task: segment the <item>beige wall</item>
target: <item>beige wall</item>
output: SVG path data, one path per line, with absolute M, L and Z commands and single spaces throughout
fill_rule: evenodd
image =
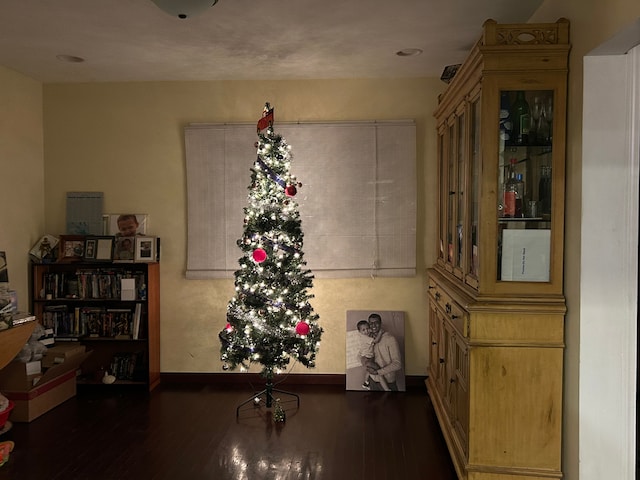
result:
M 563 470 L 567 479 L 577 479 L 579 474 L 579 390 L 580 324 L 579 310 L 580 302 L 580 256 L 582 149 L 582 107 L 583 57 L 596 47 L 636 20 L 640 15 L 640 3 L 636 0 L 547 0 L 530 21 L 553 21 L 563 16 L 571 20 L 570 36 L 572 45 L 570 60 L 568 122 L 568 142 L 566 178 L 567 201 L 566 206 L 565 264 L 565 294 L 567 299 L 565 375 Z
M 233 280 L 194 281 L 183 278 L 186 265 L 186 189 L 183 128 L 188 122 L 254 122 L 260 117 L 265 100 L 275 106 L 276 121 L 307 121 L 415 119 L 417 125 L 418 179 L 418 274 L 415 278 L 315 280 L 313 305 L 325 330 L 314 373 L 345 373 L 345 312 L 349 309 L 401 310 L 406 312 L 406 366 L 409 375 L 426 375 L 427 355 L 427 316 L 424 269 L 434 261 L 435 189 L 435 126 L 432 116 L 438 94 L 446 85 L 437 79 L 379 80 L 162 83 L 137 83 L 50 85 L 44 86 L 44 123 L 46 154 L 46 230 L 53 234 L 63 233 L 65 225 L 65 195 L 67 191 L 103 191 L 105 214 L 132 211 L 149 214 L 148 233 L 161 236 L 161 371 L 166 372 L 221 372 L 217 334 L 225 325 L 226 304 L 232 296 Z M 308 372 L 300 366 L 294 372 Z
M 433 262 L 435 210 L 435 150 L 432 115 L 442 83 L 435 79 L 387 80 L 105 84 L 85 85 L 48 85 L 44 87 L 44 125 L 46 152 L 46 232 L 59 233 L 64 229 L 64 197 L 66 190 L 103 190 L 107 212 L 133 210 L 150 215 L 150 232 L 162 237 L 162 371 L 197 372 L 220 371 L 216 333 L 223 326 L 226 303 L 232 294 L 230 281 L 185 281 L 184 274 L 186 251 L 186 197 L 182 127 L 189 122 L 253 122 L 266 100 L 275 105 L 277 120 L 288 121 L 415 118 L 418 126 L 418 173 L 419 177 L 418 260 L 420 274 L 416 278 L 392 280 L 316 280 L 314 305 L 326 330 L 315 373 L 340 373 L 344 371 L 344 313 L 346 309 L 399 309 L 407 311 L 407 368 L 409 375 L 426 373 L 426 324 L 423 268 Z M 563 16 L 570 20 L 572 46 L 569 82 L 565 291 L 567 296 L 564 452 L 565 479 L 578 479 L 578 403 L 580 238 L 582 110 L 582 57 L 640 16 L 640 3 L 636 0 L 547 0 L 530 21 L 554 21 Z M 11 267 L 24 265 L 26 251 L 43 231 L 41 173 L 42 127 L 38 122 L 40 85 L 0 67 L 0 98 L 9 111 L 0 110 L 0 156 L 3 165 L 19 165 L 1 195 L 12 225 L 23 225 L 25 229 L 0 229 L 0 243 L 9 255 L 13 286 L 23 289 L 27 273 Z
M 28 283 L 28 251 L 40 238 L 44 230 L 44 173 L 43 150 L 42 101 L 42 84 L 6 68 L 0 67 L 0 178 L 2 182 L 0 189 L 0 204 L 2 208 L 0 232 L 0 251 L 6 251 L 10 287 L 18 293 L 19 309 L 25 311 L 29 310 Z

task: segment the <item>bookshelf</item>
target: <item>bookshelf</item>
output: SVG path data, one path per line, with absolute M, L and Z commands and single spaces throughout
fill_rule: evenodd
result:
M 71 263 L 33 263 L 31 267 L 31 289 L 30 296 L 32 312 L 44 327 L 52 329 L 56 343 L 71 342 L 81 343 L 92 353 L 82 365 L 82 371 L 78 378 L 78 384 L 100 384 L 105 371 L 117 377 L 116 385 L 145 385 L 150 391 L 160 383 L 159 328 L 159 263 L 113 263 L 109 262 L 93 263 L 75 262 Z

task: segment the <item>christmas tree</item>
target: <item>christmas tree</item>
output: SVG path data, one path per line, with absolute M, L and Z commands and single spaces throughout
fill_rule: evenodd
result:
M 269 380 L 288 365 L 292 358 L 307 367 L 314 367 L 322 330 L 310 302 L 313 297 L 309 292 L 313 284 L 313 275 L 306 267 L 303 252 L 303 235 L 296 194 L 301 185 L 290 171 L 292 156 L 289 145 L 273 128 L 274 111 L 267 102 L 258 126 L 257 157 L 251 170 L 251 178 L 245 215 L 243 236 L 237 243 L 242 253 L 239 259 L 240 268 L 235 272 L 235 293 L 227 308 L 227 326 L 220 332 L 222 368 L 232 370 L 239 366 L 245 371 L 252 362 L 263 365 L 261 374 Z

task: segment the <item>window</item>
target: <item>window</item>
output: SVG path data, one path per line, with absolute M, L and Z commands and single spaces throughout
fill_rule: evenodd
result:
M 413 276 L 416 268 L 416 157 L 415 124 L 411 121 L 378 123 L 368 122 L 308 124 L 275 124 L 275 130 L 292 147 L 292 172 L 303 185 L 294 199 L 299 202 L 304 234 L 303 252 L 308 265 L 316 277 Z M 198 124 L 186 126 L 185 132 L 188 200 L 188 252 L 186 278 L 196 279 L 233 277 L 240 253 L 235 241 L 242 236 L 244 212 L 251 168 L 257 156 L 255 145 L 257 138 L 255 125 Z

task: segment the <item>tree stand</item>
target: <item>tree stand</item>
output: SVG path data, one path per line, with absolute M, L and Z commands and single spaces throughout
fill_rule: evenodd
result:
M 265 398 L 266 407 L 271 408 L 273 404 L 273 392 L 291 396 L 296 398 L 297 408 L 299 408 L 300 403 L 300 399 L 299 395 L 294 393 L 281 390 L 273 388 L 273 384 L 271 380 L 272 379 L 268 379 L 264 389 L 261 391 L 251 396 L 250 398 L 243 402 L 237 407 L 236 416 L 238 419 L 240 408 L 248 403 L 252 403 L 254 406 L 260 403 L 261 398 L 264 394 Z

